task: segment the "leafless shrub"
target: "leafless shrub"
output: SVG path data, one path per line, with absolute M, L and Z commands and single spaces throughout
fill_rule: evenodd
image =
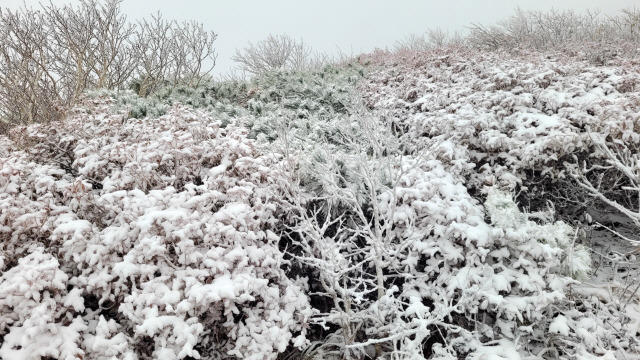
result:
M 326 55 L 313 52 L 311 48 L 301 40 L 296 40 L 287 35 L 270 35 L 265 39 L 260 41 L 255 44 L 251 43 L 245 48 L 241 50 L 237 50 L 232 59 L 239 64 L 240 71 L 252 74 L 257 74 L 277 70 L 303 70 L 316 68 L 326 64 L 328 60 Z
M 135 71 L 138 85 L 136 89 L 141 96 L 145 96 L 154 89 L 163 84 L 168 83 L 174 86 L 181 83 L 186 83 L 190 85 L 198 85 L 203 78 L 202 74 L 209 74 L 215 64 L 216 55 L 213 47 L 213 43 L 217 37 L 216 33 L 206 31 L 201 24 L 194 22 L 185 22 L 167 21 L 158 14 L 149 19 L 140 21 L 134 36 L 133 51 L 139 64 Z
M 125 88 L 134 82 L 140 95 L 146 95 L 160 84 L 172 84 L 185 83 L 195 86 L 210 73 L 215 63 L 216 55 L 213 46 L 216 34 L 206 30 L 199 24 L 191 22 L 164 21 L 159 15 L 132 25 L 120 9 L 121 0 L 82 0 L 78 6 L 56 6 L 52 3 L 39 9 L 25 8 L 16 11 L 0 10 L 0 132 L 4 132 L 13 125 L 57 120 L 64 116 L 65 110 L 77 102 L 85 90 L 99 88 L 118 89 Z
M 577 43 L 616 44 L 623 42 L 639 43 L 640 39 L 640 11 L 633 9 L 623 10 L 619 16 L 606 16 L 597 11 L 588 11 L 581 13 L 570 10 L 562 11 L 555 10 L 549 11 L 524 11 L 519 9 L 511 17 L 495 26 L 486 26 L 479 24 L 473 24 L 470 29 L 468 40 L 472 47 L 486 49 L 511 48 L 526 47 L 541 50 L 567 46 L 571 46 Z
M 606 135 L 590 132 L 589 137 L 593 144 L 597 154 L 602 157 L 604 161 L 602 165 L 587 165 L 587 162 L 567 165 L 573 178 L 592 197 L 627 217 L 636 227 L 640 228 L 640 157 L 636 148 L 631 144 L 619 140 L 607 141 Z M 631 239 L 615 231 L 614 233 L 634 246 L 640 246 L 640 239 Z M 608 182 L 613 182 L 614 186 L 606 186 Z
M 440 47 L 451 45 L 460 45 L 464 43 L 464 37 L 457 31 L 452 33 L 446 30 L 439 28 L 433 28 L 428 30 L 423 35 L 410 34 L 402 40 L 396 42 L 395 47 L 396 50 L 413 50 L 424 51 Z
M 51 38 L 50 29 L 44 27 L 45 16 L 42 12 L 28 11 L 14 13 L 0 9 L 0 131 L 6 130 L 10 125 L 32 123 L 38 118 L 55 119 L 60 116 L 59 105 L 64 104 L 65 100 L 59 88 L 61 80 L 54 71 L 52 65 L 55 54 L 47 44 Z

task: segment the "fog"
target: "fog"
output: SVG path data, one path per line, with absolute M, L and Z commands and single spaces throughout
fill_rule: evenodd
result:
M 218 34 L 217 44 L 218 58 L 215 74 L 227 73 L 234 65 L 231 57 L 236 49 L 265 38 L 269 34 L 287 34 L 297 39 L 301 38 L 316 50 L 334 54 L 340 53 L 356 54 L 378 48 L 391 47 L 399 40 L 410 34 L 421 34 L 430 28 L 440 28 L 446 30 L 463 32 L 471 23 L 493 24 L 507 17 L 515 11 L 517 5 L 523 10 L 600 10 L 603 16 L 616 14 L 619 10 L 637 5 L 637 0 L 568 0 L 564 1 L 544 0 L 509 1 L 505 0 L 419 1 L 381 1 L 359 0 L 345 1 L 331 0 L 317 1 L 279 0 L 267 1 L 251 0 L 241 1 L 223 0 L 206 2 L 199 0 L 123 0 L 122 10 L 132 19 L 137 19 L 159 11 L 165 18 L 181 20 L 196 20 Z M 0 0 L 0 7 L 15 9 L 22 5 L 22 1 Z M 56 0 L 54 4 L 78 3 L 78 0 Z M 26 5 L 39 7 L 39 1 L 27 0 Z

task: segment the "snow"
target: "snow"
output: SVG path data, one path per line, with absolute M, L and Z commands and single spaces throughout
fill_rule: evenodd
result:
M 549 326 L 549 332 L 552 333 L 560 334 L 566 336 L 568 336 L 571 329 L 570 328 L 568 324 L 568 320 L 565 316 L 561 315 L 557 315 L 554 319 Z
M 225 158 L 220 162 L 220 164 L 214 167 L 209 170 L 208 175 L 212 177 L 215 177 L 227 171 L 228 167 L 232 165 L 232 163 L 229 159 Z
M 602 207 L 577 183 L 584 164 L 593 171 L 587 179 L 596 179 L 604 165 L 608 167 L 602 186 L 612 186 L 607 194 L 623 194 L 614 184 L 634 183 L 639 138 L 637 90 L 618 88 L 638 77 L 636 69 L 625 65 L 595 66 L 567 55 L 478 52 L 451 49 L 415 54 L 374 53 L 362 57 L 363 65 L 329 67 L 317 73 L 267 74 L 249 83 L 257 95 L 246 95 L 242 84 L 221 83 L 243 100 L 214 100 L 206 89 L 195 93 L 200 109 L 164 104 L 174 96 L 139 99 L 127 93 L 93 99 L 62 122 L 25 127 L 19 137 L 0 137 L 0 312 L 1 357 L 8 359 L 36 356 L 132 360 L 143 356 L 161 359 L 231 357 L 263 360 L 304 354 L 310 358 L 378 357 L 437 358 L 504 359 L 548 358 L 560 353 L 567 358 L 633 358 L 640 350 L 640 296 L 636 291 L 639 265 L 631 244 L 619 241 L 604 225 L 632 239 L 638 227 L 629 216 Z M 117 113 L 120 100 L 149 108 L 149 118 L 127 120 Z M 596 139 L 615 151 L 612 159 L 603 146 L 594 151 Z M 61 154 L 56 147 L 63 140 L 74 145 Z M 568 216 L 581 213 L 593 226 Z M 38 145 L 17 151 L 26 139 Z M 585 202 L 573 211 L 574 196 Z M 629 174 L 619 174 L 623 160 Z
M 522 358 L 513 343 L 512 343 L 507 340 L 498 340 L 495 345 L 482 346 L 468 359 L 481 360 L 518 360 L 522 359 Z

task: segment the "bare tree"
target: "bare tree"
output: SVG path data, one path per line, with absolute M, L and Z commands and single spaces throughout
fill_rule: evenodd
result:
M 617 16 L 606 16 L 597 11 L 576 12 L 571 10 L 561 11 L 554 10 L 545 12 L 541 11 L 525 11 L 518 9 L 514 15 L 494 26 L 485 26 L 478 24 L 472 24 L 468 40 L 473 47 L 489 49 L 504 48 L 529 47 L 540 50 L 587 43 L 606 44 L 618 44 L 622 42 L 639 43 L 640 11 L 627 9 Z
M 47 26 L 44 14 L 37 11 L 21 11 L 13 12 L 0 9 L 0 119 L 2 123 L 0 130 L 6 130 L 10 125 L 31 123 L 39 119 L 56 119 L 61 116 L 60 107 L 66 102 L 60 90 L 62 81 L 60 75 L 55 73 L 53 68 L 55 53 L 49 45 L 52 30 Z
M 119 11 L 119 1 L 110 0 L 104 5 L 92 0 L 83 5 L 89 7 L 86 12 L 93 11 L 96 22 L 93 28 L 96 40 L 93 50 L 90 55 L 89 63 L 96 79 L 95 86 L 101 88 L 117 88 L 124 87 L 131 76 L 136 65 L 135 58 L 130 55 L 132 48 L 129 40 L 135 29 L 134 25 L 128 23 L 125 16 Z
M 251 74 L 257 74 L 277 70 L 303 70 L 315 68 L 321 66 L 327 62 L 327 57 L 323 54 L 319 54 L 313 53 L 312 49 L 305 43 L 301 40 L 297 40 L 293 39 L 287 35 L 278 35 L 280 36 L 269 35 L 266 39 L 262 40 L 255 44 L 249 43 L 248 47 L 241 50 L 237 50 L 232 59 L 239 64 L 240 70 Z
M 452 33 L 446 30 L 439 28 L 431 28 L 421 35 L 411 34 L 400 41 L 396 42 L 395 46 L 396 50 L 413 50 L 424 51 L 445 46 L 454 45 L 459 45 L 464 43 L 464 40 L 461 34 L 457 31 Z
M 176 36 L 180 42 L 180 46 L 174 48 L 174 52 L 177 52 L 176 56 L 178 60 L 173 83 L 184 82 L 191 86 L 198 86 L 213 69 L 216 63 L 217 55 L 214 49 L 213 44 L 217 37 L 214 32 L 205 30 L 203 25 L 192 21 L 183 23 L 176 30 Z
M 135 24 L 129 23 L 120 9 L 121 0 L 81 0 L 78 6 L 56 6 L 52 2 L 38 10 L 23 8 L 14 12 L 0 9 L 0 132 L 4 132 L 13 125 L 57 120 L 64 116 L 65 110 L 77 102 L 86 90 L 98 88 L 117 89 L 127 88 L 132 82 L 137 82 L 140 95 L 145 96 L 162 84 L 198 86 L 208 76 L 215 65 L 216 54 L 213 45 L 217 35 L 194 22 L 179 23 L 162 19 L 159 15 Z
M 78 11 L 68 5 L 60 8 L 52 5 L 44 10 L 44 25 L 50 28 L 49 41 L 54 47 L 52 52 L 55 56 L 51 62 L 53 72 L 61 75 L 61 80 L 64 84 L 64 88 L 69 93 L 62 95 L 72 99 L 78 98 L 82 91 L 88 87 L 91 81 L 91 58 L 90 53 L 94 40 L 92 28 L 96 20 L 96 12 L 90 10 L 87 6 L 94 5 L 84 1 Z
M 432 48 L 432 44 L 428 41 L 424 34 L 422 35 L 412 34 L 407 35 L 403 39 L 396 42 L 395 47 L 396 50 L 413 50 L 424 51 L 428 50 Z
M 206 75 L 210 73 L 215 64 L 216 56 L 213 45 L 217 35 L 212 32 L 204 30 L 203 26 L 194 22 L 179 23 L 163 19 L 159 13 L 149 19 L 140 21 L 135 35 L 134 48 L 134 53 L 139 62 L 139 66 L 136 70 L 136 76 L 139 86 L 138 91 L 139 95 L 144 96 L 159 86 L 166 83 L 174 86 L 181 83 L 192 85 L 198 85 Z

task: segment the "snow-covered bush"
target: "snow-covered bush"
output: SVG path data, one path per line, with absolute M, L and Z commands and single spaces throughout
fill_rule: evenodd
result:
M 69 276 L 59 268 L 59 264 L 55 257 L 45 252 L 44 248 L 38 246 L 30 254 L 18 260 L 18 264 L 4 273 L 0 279 L 0 332 L 3 341 L 0 350 L 0 357 L 4 359 L 39 359 L 43 357 L 51 357 L 59 359 L 73 359 L 82 358 L 84 351 L 80 345 L 82 336 L 86 326 L 80 314 L 85 310 L 81 288 L 73 288 L 68 292 Z
M 65 338 L 80 350 L 65 345 L 65 351 L 85 352 L 88 357 L 111 355 L 167 359 L 236 356 L 242 358 L 273 358 L 292 345 L 299 347 L 305 345 L 304 326 L 311 313 L 303 283 L 286 277 L 283 268 L 287 266 L 278 247 L 276 207 L 270 188 L 279 175 L 273 166 L 279 159 L 274 155 L 261 155 L 244 128 L 231 124 L 225 128 L 205 115 L 179 106 L 160 118 L 140 120 L 123 118 L 99 101 L 60 124 L 17 129 L 11 134 L 20 140 L 6 146 L 14 147 L 2 159 L 2 250 L 5 273 L 2 284 L 8 295 L 18 286 L 20 296 L 47 300 L 41 307 L 53 312 L 51 324 L 68 318 L 78 336 Z M 32 330 L 21 336 L 23 323 L 29 324 L 29 308 L 18 312 L 17 304 L 32 306 L 15 296 L 3 309 L 2 321 L 8 352 L 39 333 Z M 50 295 L 41 295 L 43 285 L 15 285 L 24 282 L 16 275 L 25 273 L 38 278 L 38 267 L 52 267 L 57 277 Z M 27 152 L 16 149 L 23 142 L 37 142 Z M 57 157 L 54 150 L 66 142 L 72 145 Z M 64 296 L 80 299 L 81 308 Z
M 395 134 L 403 138 L 410 154 L 416 154 L 437 144 L 432 152 L 443 164 L 446 171 L 458 177 L 473 197 L 483 201 L 495 188 L 517 193 L 520 204 L 538 212 L 536 221 L 548 221 L 543 211 L 551 204 L 559 211 L 555 214 L 569 222 L 587 210 L 593 211 L 592 195 L 596 195 L 589 183 L 633 211 L 637 194 L 634 189 L 634 156 L 638 145 L 638 90 L 634 85 L 638 74 L 627 70 L 628 59 L 621 57 L 607 67 L 596 67 L 578 56 L 568 57 L 566 53 L 522 53 L 480 52 L 461 49 L 438 49 L 430 52 L 375 53 L 362 59 L 377 65 L 362 85 L 363 96 L 368 106 L 384 113 L 392 121 Z M 580 298 L 567 298 L 563 306 L 556 303 L 552 307 L 565 307 L 572 302 L 579 303 L 580 317 L 598 313 L 603 320 L 634 313 L 624 304 L 636 302 L 623 289 L 616 286 L 612 292 L 594 302 L 588 301 L 594 289 L 584 284 L 575 284 L 570 295 Z M 523 238 L 541 238 L 541 233 L 554 233 L 554 240 L 548 243 L 567 252 L 567 258 L 559 274 L 585 279 L 589 262 L 580 230 L 567 237 L 566 226 L 557 224 L 529 231 Z M 572 317 L 568 321 L 573 332 L 583 334 L 562 351 L 555 344 L 550 351 L 584 357 L 588 351 L 604 354 L 611 349 L 608 344 L 617 344 L 619 351 L 637 350 L 637 344 L 622 337 L 607 338 L 612 328 L 598 335 L 597 347 L 591 338 L 585 340 L 585 331 L 580 329 L 581 320 Z M 590 181 L 580 180 L 580 170 L 586 168 Z M 506 240 L 501 240 L 495 247 L 508 249 Z M 632 326 L 626 330 L 632 339 L 635 331 Z M 586 349 L 576 344 L 589 343 Z M 596 310 L 600 306 L 606 307 L 606 311 Z M 540 325 L 541 319 L 532 322 Z
M 0 140 L 0 353 L 3 358 L 173 359 L 178 358 L 307 358 L 311 359 L 424 358 L 632 358 L 640 352 L 637 281 L 596 283 L 604 255 L 587 246 L 594 241 L 573 216 L 606 204 L 636 213 L 638 132 L 638 72 L 630 58 L 617 57 L 607 66 L 593 66 L 582 54 L 482 52 L 451 48 L 428 51 L 375 52 L 358 58 L 365 65 L 338 65 L 311 72 L 271 72 L 243 82 L 206 83 L 194 88 L 166 87 L 143 99 L 129 92 L 95 92 L 63 122 L 14 129 Z M 615 255 L 629 264 L 635 259 L 631 252 Z
M 425 356 L 448 357 L 481 355 L 491 341 L 501 340 L 502 349 L 542 356 L 549 349 L 565 356 L 579 356 L 585 352 L 608 353 L 613 342 L 623 352 L 638 345 L 625 340 L 632 330 L 623 329 L 621 334 L 612 335 L 614 327 L 599 330 L 582 346 L 585 334 L 580 327 L 597 312 L 589 307 L 568 311 L 577 298 L 589 304 L 588 298 L 573 294 L 569 289 L 591 273 L 590 251 L 575 242 L 576 230 L 562 222 L 536 222 L 520 211 L 510 196 L 493 189 L 483 208 L 468 192 L 463 175 L 468 170 L 449 166 L 436 144 L 425 152 L 407 156 L 402 143 L 380 119 L 364 118 L 359 113 L 340 129 L 343 147 L 333 147 L 329 142 L 315 152 L 302 155 L 299 148 L 292 148 L 290 166 L 298 169 L 297 177 L 289 180 L 288 198 L 292 213 L 297 214 L 290 226 L 289 250 L 310 278 L 310 290 L 322 305 L 313 322 L 326 330 L 336 329 L 319 341 L 306 353 L 313 358 L 358 358 L 407 355 L 409 359 Z M 616 302 L 612 311 L 620 316 L 621 302 Z M 557 337 L 547 338 L 548 331 L 560 333 Z M 566 320 L 568 330 L 561 326 L 561 320 Z M 310 183 L 309 174 L 317 175 Z
M 588 165 L 601 165 L 605 157 L 599 152 L 591 152 L 595 145 L 591 133 L 605 134 L 612 141 L 622 141 L 624 147 L 632 151 L 638 147 L 639 120 L 637 73 L 626 70 L 628 62 L 622 57 L 614 67 L 596 67 L 583 60 L 557 53 L 537 54 L 527 52 L 517 55 L 498 52 L 480 52 L 448 49 L 429 52 L 398 55 L 378 54 L 372 60 L 386 65 L 378 71 L 372 72 L 363 88 L 369 106 L 391 112 L 398 131 L 414 139 L 435 138 L 447 142 L 439 149 L 452 166 L 468 165 L 469 186 L 480 191 L 483 187 L 495 185 L 515 189 L 532 201 L 531 208 L 535 210 L 546 206 L 546 198 L 552 197 L 557 209 L 564 210 L 571 205 L 561 198 L 569 198 L 575 204 L 586 193 L 568 178 L 565 162 L 588 161 Z M 566 187 L 549 186 L 557 182 L 573 183 L 571 191 L 566 192 Z
M 285 116 L 292 118 L 291 125 L 301 132 L 298 137 L 306 139 L 306 134 L 312 134 L 324 126 L 325 122 L 334 120 L 347 112 L 347 108 L 352 101 L 352 92 L 356 82 L 364 76 L 365 70 L 362 66 L 356 64 L 343 67 L 327 66 L 319 70 L 306 72 L 292 71 L 269 72 L 255 77 L 248 81 L 233 81 L 211 82 L 203 84 L 196 88 L 180 87 L 163 87 L 147 97 L 140 97 L 131 92 L 97 91 L 89 94 L 90 98 L 110 97 L 115 102 L 114 107 L 126 112 L 128 117 L 139 118 L 163 116 L 177 103 L 202 111 L 226 124 L 243 121 L 245 126 L 250 129 L 249 137 L 263 136 L 265 140 L 273 141 L 278 136 L 282 122 L 279 118 Z

